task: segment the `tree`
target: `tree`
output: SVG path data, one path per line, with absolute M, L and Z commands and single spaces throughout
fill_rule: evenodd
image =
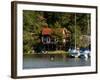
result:
M 75 13 L 59 12 L 55 12 L 39 11 L 34 11 L 24 10 L 23 13 L 23 49 L 24 53 L 28 53 L 26 52 L 31 51 L 33 46 L 38 44 L 40 41 L 41 30 L 43 26 L 43 25 L 47 24 L 49 28 L 55 29 L 60 28 L 65 28 L 69 30 L 71 33 L 70 44 L 73 48 L 75 45 L 75 38 L 76 40 L 76 45 L 79 46 L 80 46 L 81 43 L 84 43 L 80 41 L 80 37 L 83 35 L 91 36 L 91 31 L 90 14 L 82 13 L 76 13 L 76 24 L 75 23 Z M 62 38 L 62 33 L 57 30 L 56 29 L 55 33 L 52 34 L 52 36 L 57 38 L 58 42 L 61 42 L 63 37 Z M 75 26 L 76 26 L 76 30 L 75 31 Z M 87 40 L 82 40 L 85 41 Z

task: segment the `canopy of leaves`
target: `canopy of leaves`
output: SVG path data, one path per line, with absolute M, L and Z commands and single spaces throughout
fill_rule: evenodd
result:
M 48 25 L 48 27 L 53 29 L 60 28 L 64 28 L 68 29 L 71 33 L 70 42 L 70 46 L 74 47 L 75 45 L 75 39 L 76 41 L 76 45 L 81 47 L 85 44 L 81 44 L 83 43 L 82 40 L 83 40 L 84 42 L 83 37 L 81 41 L 80 38 L 83 34 L 84 35 L 90 36 L 91 34 L 91 25 L 90 20 L 91 16 L 90 18 L 91 15 L 89 14 L 81 13 L 74 13 L 60 12 L 53 12 L 39 11 L 35 11 L 23 10 L 23 47 L 24 53 L 28 53 L 27 52 L 32 50 L 34 45 L 37 45 L 40 41 L 41 30 L 44 25 Z M 51 34 L 55 37 L 58 37 L 59 39 L 59 41 L 62 37 L 62 35 L 59 31 L 55 31 L 55 33 Z M 75 14 L 76 14 L 76 19 L 75 18 Z M 76 25 L 75 22 L 75 20 L 76 21 Z M 80 44 L 82 45 L 79 45 Z

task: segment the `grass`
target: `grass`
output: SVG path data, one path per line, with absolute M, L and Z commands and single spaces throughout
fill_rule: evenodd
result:
M 67 56 L 69 56 L 69 52 L 67 51 L 61 50 L 57 50 L 55 51 L 47 51 L 47 53 L 45 54 L 51 55 L 49 54 L 53 55 L 54 53 L 54 55 L 61 54 L 62 55 L 63 54 Z M 31 54 L 24 54 L 27 55 L 34 55 L 30 53 Z M 40 55 L 41 54 L 35 53 L 36 55 Z M 43 55 L 42 52 L 41 55 Z
M 60 50 L 56 50 L 58 51 L 48 51 L 48 54 L 68 54 L 68 52 L 66 51 Z
M 61 50 L 58 50 L 54 51 L 47 51 L 47 53 L 45 54 L 40 53 L 42 54 L 35 53 L 37 54 L 24 54 L 28 56 L 29 55 L 38 57 L 41 56 L 47 56 L 48 57 L 50 55 L 54 55 L 55 56 L 59 55 L 69 57 L 70 56 L 68 51 Z

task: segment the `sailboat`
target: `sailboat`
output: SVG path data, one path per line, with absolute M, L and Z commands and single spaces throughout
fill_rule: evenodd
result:
M 75 14 L 75 48 L 73 49 L 69 49 L 69 54 L 70 52 L 71 57 L 77 58 L 82 56 L 83 57 L 86 59 L 88 59 L 88 54 L 90 54 L 90 51 L 88 50 L 83 51 L 85 52 L 81 52 L 79 48 L 76 47 L 76 12 Z M 88 30 L 89 28 L 89 19 L 88 21 Z M 87 15 L 87 17 L 88 17 L 88 16 Z
M 80 53 L 79 48 L 76 48 L 76 12 L 75 15 L 75 45 L 74 49 L 69 49 L 69 54 L 70 52 L 71 57 L 76 57 L 74 58 L 79 57 Z

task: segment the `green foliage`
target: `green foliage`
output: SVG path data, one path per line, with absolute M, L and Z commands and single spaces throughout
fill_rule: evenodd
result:
M 80 41 L 79 46 L 84 48 L 89 47 L 90 43 L 91 43 L 90 38 L 90 36 L 86 35 L 81 35 L 80 39 L 79 43 Z
M 24 32 L 23 33 L 23 49 L 24 53 L 28 53 L 28 51 L 32 51 L 33 46 L 38 44 L 39 42 L 39 36 L 41 31 L 41 27 L 45 24 L 45 19 L 43 17 L 43 12 L 39 12 L 29 11 L 24 10 L 26 11 L 23 11 L 23 26 L 24 24 L 23 28 Z M 33 33 L 35 34 L 32 34 Z
M 92 35 L 89 33 L 91 33 L 90 22 L 90 14 L 80 13 L 76 13 L 76 25 L 75 24 L 75 13 L 55 12 L 35 11 L 23 10 L 23 49 L 24 53 L 28 53 L 29 50 L 31 52 L 34 46 L 35 45 L 39 44 L 40 40 L 41 30 L 43 26 L 43 25 L 47 24 L 48 26 L 49 27 L 56 30 L 55 31 L 52 35 L 55 39 L 55 37 L 57 38 L 59 42 L 61 42 L 63 37 L 61 32 L 58 32 L 60 31 L 55 29 L 59 28 L 65 28 L 69 30 L 71 32 L 70 43 L 71 46 L 75 46 L 75 38 L 76 40 L 76 45 L 82 47 L 83 47 L 83 44 L 82 44 L 84 41 L 84 39 L 82 43 L 82 39 L 81 41 L 80 38 L 82 35 L 90 35 L 88 36 Z M 76 26 L 76 30 L 75 27 L 75 25 Z M 87 47 L 86 45 L 85 47 Z
M 24 39 L 23 42 L 24 46 L 22 47 L 24 47 L 23 50 L 25 53 L 29 53 L 27 52 L 32 50 L 32 43 L 30 43 L 34 41 L 32 41 L 33 39 L 33 38 L 29 32 L 25 31 L 24 31 L 23 35 L 24 33 L 23 38 Z

